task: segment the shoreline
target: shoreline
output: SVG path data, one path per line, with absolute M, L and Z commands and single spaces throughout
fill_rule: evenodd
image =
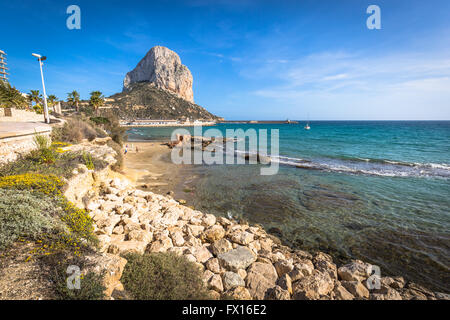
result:
M 152 166 L 151 162 L 157 160 L 159 166 L 163 168 L 164 173 L 156 179 L 142 177 L 135 186 L 141 190 L 154 192 L 165 196 L 169 195 L 180 203 L 193 209 L 202 210 L 195 205 L 196 201 L 195 194 L 197 188 L 196 181 L 199 178 L 198 173 L 191 169 L 189 165 L 175 165 L 170 162 L 170 148 L 161 144 L 169 140 L 163 140 L 161 139 L 156 142 L 142 142 L 130 141 L 129 144 L 134 143 L 143 148 L 147 147 L 150 152 L 161 152 L 159 157 L 152 156 L 147 164 Z M 142 185 L 149 181 L 156 181 L 167 185 L 160 186 L 156 185 L 147 188 L 142 188 Z M 125 164 L 131 168 L 136 167 L 136 160 L 131 158 L 127 158 Z M 341 260 L 336 257 L 334 257 L 335 262 L 338 261 L 341 263 L 349 263 L 352 259 Z M 310 252 L 323 251 L 319 249 L 311 251 L 294 245 L 293 249 L 305 250 Z M 279 238 L 282 244 L 291 247 L 288 243 Z M 333 251 L 324 251 L 326 254 L 335 255 Z M 151 144 L 159 144 L 158 148 L 152 147 Z M 160 160 L 166 156 L 166 162 Z M 221 216 L 227 217 L 222 212 Z M 385 275 L 391 276 L 390 272 Z

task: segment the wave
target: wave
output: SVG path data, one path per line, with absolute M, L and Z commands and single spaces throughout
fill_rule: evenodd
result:
M 355 157 L 325 158 L 309 159 L 290 157 L 281 155 L 279 156 L 269 156 L 270 161 L 279 163 L 281 165 L 291 166 L 303 169 L 328 171 L 329 172 L 339 172 L 343 173 L 371 175 L 390 177 L 431 177 L 450 178 L 450 164 L 407 162 L 382 159 L 375 159 Z M 242 155 L 251 154 L 258 155 L 258 152 L 248 152 L 237 150 L 235 154 Z

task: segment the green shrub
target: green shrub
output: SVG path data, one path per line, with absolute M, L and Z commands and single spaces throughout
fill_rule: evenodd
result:
M 51 175 L 44 175 L 40 174 L 26 173 L 26 174 L 10 176 L 0 177 L 0 188 L 8 189 L 27 190 L 33 191 L 45 194 L 50 196 L 55 195 L 61 195 L 61 189 L 64 184 L 57 176 Z
M 73 169 L 77 167 L 80 164 L 85 164 L 85 160 L 80 152 L 71 152 L 71 151 L 59 153 L 56 147 L 56 158 L 53 163 L 41 163 L 41 155 L 36 151 L 32 151 L 30 154 L 20 157 L 14 162 L 7 163 L 0 167 L 0 176 L 17 175 L 26 173 L 53 174 L 61 177 L 70 178 L 73 174 Z M 102 169 L 106 167 L 107 163 L 93 156 L 92 160 L 94 167 L 98 169 Z
M 95 168 L 95 166 L 92 160 L 92 158 L 91 154 L 87 152 L 83 152 L 83 157 L 86 167 L 90 170 L 94 170 Z
M 51 143 L 51 141 L 48 136 L 41 134 L 35 134 L 33 138 L 33 142 L 34 142 L 38 149 L 46 149 L 50 147 Z
M 73 265 L 78 267 L 84 271 L 87 266 L 86 260 L 84 256 L 76 257 L 71 256 L 68 252 L 63 251 L 51 255 L 43 256 L 41 261 L 45 268 L 48 277 L 54 285 L 55 297 L 56 299 L 67 300 L 100 300 L 105 298 L 104 292 L 106 288 L 104 287 L 103 282 L 104 274 L 98 274 L 91 271 L 81 275 L 80 280 L 80 289 L 69 289 L 67 285 L 67 278 L 71 275 L 67 273 L 68 266 Z
M 132 294 L 135 299 L 144 300 L 185 300 L 206 299 L 210 298 L 203 284 L 199 268 L 193 263 L 188 261 L 185 257 L 177 255 L 173 253 L 154 253 L 141 255 L 133 253 L 125 256 L 128 262 L 125 267 L 121 280 L 126 290 Z
M 90 117 L 90 120 L 96 124 L 99 125 L 105 124 L 109 124 L 110 122 L 108 118 L 104 117 Z
M 52 140 L 74 143 L 78 143 L 85 139 L 91 141 L 98 137 L 106 137 L 106 134 L 101 135 L 101 131 L 96 130 L 93 124 L 89 123 L 89 121 L 85 120 L 80 117 L 75 117 L 67 120 L 63 127 L 55 128 L 52 133 Z
M 26 190 L 16 190 L 0 189 L 0 249 L 4 249 L 11 244 L 16 241 L 19 237 L 33 239 L 35 240 L 41 237 L 43 233 L 53 233 L 64 228 L 62 223 L 58 223 L 55 217 L 62 214 L 62 209 L 56 206 L 51 197 L 43 196 L 38 196 Z
M 92 219 L 85 210 L 78 208 L 64 197 L 61 191 L 64 184 L 59 178 L 53 175 L 47 175 L 28 173 L 21 175 L 0 177 L 0 189 L 6 189 L 25 190 L 36 193 L 40 196 L 47 196 L 51 197 L 53 205 L 61 209 L 59 219 L 67 227 L 65 231 L 59 234 L 59 239 L 70 246 L 77 247 L 77 242 L 82 239 L 86 240 L 90 243 L 94 244 L 98 241 L 93 231 L 93 223 Z

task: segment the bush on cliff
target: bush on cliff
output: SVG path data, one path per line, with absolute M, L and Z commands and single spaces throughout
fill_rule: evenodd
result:
M 125 256 L 128 262 L 125 267 L 121 280 L 126 290 L 133 295 L 134 299 L 145 300 L 191 300 L 206 299 L 210 298 L 201 278 L 201 273 L 198 267 L 194 263 L 187 261 L 184 256 L 179 256 L 173 253 L 154 253 L 141 255 L 132 253 Z
M 106 167 L 106 162 L 95 157 L 89 157 L 80 152 L 65 151 L 61 148 L 65 145 L 62 143 L 53 143 L 52 151 L 53 161 L 46 161 L 46 159 L 51 159 L 47 152 L 42 152 L 38 150 L 34 150 L 28 154 L 20 157 L 15 161 L 7 163 L 0 167 L 0 176 L 18 175 L 28 173 L 36 173 L 48 175 L 53 174 L 60 177 L 69 178 L 73 176 L 73 169 L 77 167 L 79 164 L 83 164 L 88 167 L 98 169 L 100 170 Z
M 66 123 L 61 127 L 54 128 L 52 132 L 52 141 L 60 141 L 74 143 L 78 143 L 85 139 L 91 141 L 98 137 L 103 138 L 107 136 L 105 132 L 96 127 L 95 123 L 90 121 L 91 120 L 81 117 L 74 117 L 67 119 Z
M 25 238 L 35 240 L 40 239 L 43 234 L 53 233 L 63 229 L 63 225 L 54 218 L 62 214 L 62 209 L 54 205 L 51 198 L 47 196 L 39 196 L 27 190 L 9 190 L 0 188 L 0 249 L 4 249 L 20 238 Z
M 44 238 L 53 243 L 55 249 L 71 247 L 74 252 L 78 252 L 80 247 L 80 242 L 84 240 L 95 245 L 98 241 L 93 231 L 93 221 L 85 210 L 78 208 L 66 199 L 62 193 L 62 188 L 64 184 L 57 176 L 28 173 L 20 175 L 0 177 L 0 189 L 12 190 L 15 192 L 22 190 L 30 192 L 38 198 L 42 198 L 44 202 L 51 204 L 54 210 L 49 212 L 60 212 L 54 219 L 58 225 L 64 225 L 64 229 L 56 235 L 50 234 L 46 234 Z M 4 207 L 4 215 L 12 224 L 16 223 L 16 217 L 13 206 Z
M 90 271 L 80 275 L 80 289 L 74 289 L 68 288 L 67 282 L 68 276 L 75 274 L 73 273 L 67 272 L 69 266 L 75 266 L 82 270 L 88 269 L 87 261 L 84 256 L 71 256 L 66 253 L 68 252 L 60 252 L 44 256 L 40 260 L 49 279 L 53 284 L 56 299 L 67 300 L 100 300 L 105 298 L 103 280 L 105 274 L 100 274 Z

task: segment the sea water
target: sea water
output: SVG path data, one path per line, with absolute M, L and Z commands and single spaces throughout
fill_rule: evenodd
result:
M 305 250 L 321 250 L 331 254 L 342 263 L 357 258 L 380 266 L 382 275 L 400 275 L 439 291 L 450 292 L 450 121 L 311 121 L 311 130 L 304 130 L 305 123 L 295 124 L 221 124 L 214 126 L 225 134 L 225 129 L 279 129 L 279 155 L 271 159 L 280 163 L 278 174 L 271 176 L 260 176 L 260 165 L 203 165 L 189 166 L 186 170 L 197 177 L 190 194 L 195 207 L 201 211 L 244 218 L 251 223 L 259 223 L 288 245 Z M 167 139 L 175 128 L 135 128 L 128 131 L 129 137 L 136 140 Z

